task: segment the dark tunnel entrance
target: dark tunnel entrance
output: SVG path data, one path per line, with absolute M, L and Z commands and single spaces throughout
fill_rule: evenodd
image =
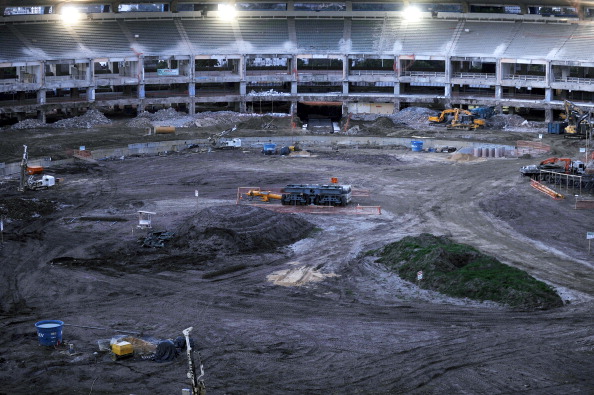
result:
M 307 127 L 310 131 L 322 133 L 334 133 L 336 126 L 340 123 L 342 116 L 342 102 L 299 102 L 297 106 L 297 114 L 303 123 L 308 125 Z

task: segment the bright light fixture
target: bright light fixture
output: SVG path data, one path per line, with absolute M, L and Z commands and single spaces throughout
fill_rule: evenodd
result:
M 236 15 L 236 10 L 233 4 L 223 3 L 225 4 L 219 4 L 218 7 L 218 15 L 220 19 L 229 21 L 235 19 Z
M 67 24 L 73 24 L 78 22 L 81 18 L 81 14 L 78 10 L 78 9 L 72 6 L 66 6 L 61 9 L 60 14 L 62 21 Z
M 421 19 L 422 12 L 421 11 L 418 7 L 414 6 L 408 6 L 402 11 L 404 19 L 411 21 L 413 21 Z

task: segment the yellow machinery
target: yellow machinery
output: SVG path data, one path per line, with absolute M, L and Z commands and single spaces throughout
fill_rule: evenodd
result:
M 592 129 L 592 124 L 590 121 L 590 113 L 584 111 L 579 107 L 570 101 L 565 99 L 564 103 L 565 111 L 564 118 L 568 124 L 565 128 L 566 138 L 586 138 Z
M 451 121 L 446 125 L 447 129 L 462 129 L 467 130 L 476 129 L 480 127 L 485 126 L 486 122 L 484 119 L 477 119 L 474 114 L 467 110 L 456 108 L 451 109 L 447 109 L 441 112 L 439 116 L 432 116 L 428 117 L 429 122 L 438 123 L 443 123 L 448 118 L 448 114 L 452 114 Z
M 112 356 L 114 360 L 133 356 L 134 353 L 133 346 L 130 342 L 125 341 L 121 341 L 111 345 L 111 350 L 113 354 Z
M 250 190 L 246 194 L 251 200 L 255 197 L 259 197 L 261 201 L 266 202 L 270 202 L 270 199 L 281 200 L 283 195 L 269 191 Z

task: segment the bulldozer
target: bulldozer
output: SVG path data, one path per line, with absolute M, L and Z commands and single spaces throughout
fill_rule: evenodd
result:
M 429 122 L 436 123 L 442 123 L 447 121 L 446 128 L 448 129 L 452 129 L 473 130 L 486 125 L 486 120 L 478 118 L 470 111 L 457 108 L 450 109 L 447 109 L 441 112 L 439 116 L 432 116 L 428 117 Z

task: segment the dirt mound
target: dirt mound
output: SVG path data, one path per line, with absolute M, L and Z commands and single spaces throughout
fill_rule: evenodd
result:
M 25 220 L 51 214 L 56 210 L 57 203 L 47 199 L 4 198 L 0 200 L 0 215 L 11 220 Z
M 266 252 L 294 242 L 306 236 L 313 229 L 314 225 L 297 216 L 276 213 L 268 210 L 250 206 L 236 205 L 228 205 L 204 209 L 180 226 L 171 244 L 174 249 L 189 249 L 201 255 L 213 256 L 252 252 Z

